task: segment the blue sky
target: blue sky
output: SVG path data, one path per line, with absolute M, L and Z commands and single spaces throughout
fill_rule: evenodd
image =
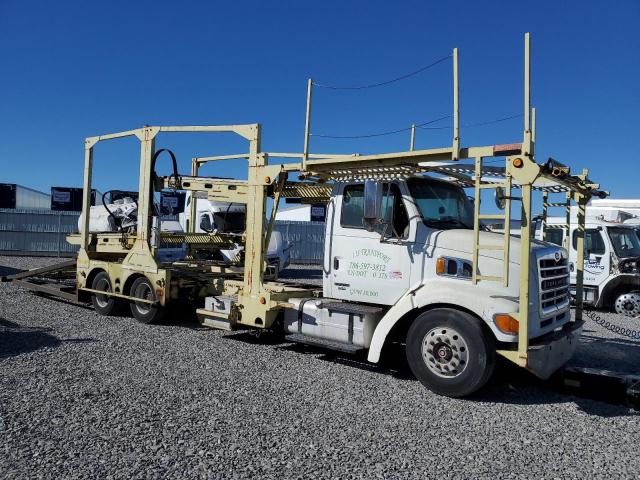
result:
M 262 123 L 264 151 L 302 151 L 307 77 L 338 85 L 370 84 L 402 75 L 449 54 L 454 46 L 460 49 L 461 124 L 473 124 L 522 113 L 522 57 L 524 31 L 532 32 L 533 103 L 538 109 L 538 162 L 551 156 L 576 168 L 589 167 L 592 175 L 618 198 L 639 198 L 640 158 L 634 155 L 633 139 L 638 137 L 640 38 L 636 32 L 640 16 L 640 1 L 431 2 L 421 1 L 160 2 L 42 2 L 6 0 L 0 1 L 0 97 L 0 156 L 3 166 L 0 180 L 48 191 L 51 186 L 82 186 L 83 137 L 151 125 Z M 398 129 L 451 114 L 451 64 L 449 60 L 404 81 L 363 91 L 315 91 L 312 132 L 324 134 L 354 135 Z M 137 187 L 138 146 L 132 139 L 97 146 L 95 184 L 100 189 Z M 244 151 L 243 143 L 227 136 L 174 134 L 160 137 L 158 147 L 170 146 L 178 155 L 182 171 L 187 173 L 190 157 Z M 376 152 L 407 149 L 408 132 L 371 139 L 347 140 L 312 138 L 311 152 Z M 523 119 L 518 119 L 462 130 L 462 145 L 482 145 L 520 141 Z M 419 130 L 416 142 L 418 149 L 449 145 L 451 130 Z M 203 170 L 209 175 L 244 175 L 241 164 Z

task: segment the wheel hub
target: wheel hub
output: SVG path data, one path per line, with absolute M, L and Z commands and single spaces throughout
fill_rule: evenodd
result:
M 615 304 L 615 309 L 617 313 L 632 317 L 640 316 L 640 293 L 634 292 L 621 295 L 616 299 Z
M 441 377 L 452 378 L 461 374 L 467 366 L 469 354 L 467 344 L 463 337 L 454 329 L 447 327 L 437 327 L 429 331 L 425 336 L 422 343 L 422 350 L 423 360 L 431 372 Z

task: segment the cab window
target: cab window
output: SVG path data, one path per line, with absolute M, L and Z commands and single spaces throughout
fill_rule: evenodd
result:
M 393 183 L 383 183 L 383 195 L 381 205 L 381 216 L 383 223 L 379 231 L 384 233 L 386 237 L 405 238 L 408 236 L 408 231 L 409 221 L 407 212 L 403 202 L 401 193 L 397 184 Z M 343 192 L 343 196 L 341 216 L 341 227 L 363 229 L 364 201 L 364 184 L 346 186 Z
M 343 192 L 341 219 L 341 226 L 349 228 L 363 228 L 364 202 L 364 184 L 346 186 Z
M 386 237 L 399 238 L 407 238 L 408 234 L 409 221 L 407 212 L 403 202 L 401 193 L 397 184 L 393 183 L 388 183 L 384 185 L 381 209 L 381 215 L 383 222 L 382 229 Z
M 557 245 L 562 247 L 563 239 L 563 233 L 564 233 L 563 229 L 557 228 L 550 228 L 548 227 L 546 231 L 546 241 Z
M 201 213 L 200 223 L 200 227 L 203 231 L 207 232 L 211 232 L 213 230 L 213 226 L 211 222 L 211 219 L 208 213 L 203 213 L 202 215 Z
M 606 250 L 604 240 L 599 230 L 595 229 L 585 229 L 584 248 L 584 252 L 585 256 L 589 254 L 600 255 L 604 254 Z M 573 249 L 577 251 L 577 230 L 574 230 L 572 237 L 572 241 Z

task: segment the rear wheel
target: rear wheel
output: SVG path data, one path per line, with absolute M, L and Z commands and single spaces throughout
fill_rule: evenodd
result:
M 407 360 L 412 371 L 421 383 L 436 393 L 451 397 L 461 397 L 469 395 L 483 387 L 492 375 L 495 365 L 495 348 L 493 339 L 483 328 L 479 320 L 472 315 L 452 309 L 442 308 L 425 312 L 417 317 L 407 332 L 406 350 Z
M 93 306 L 96 311 L 97 312 L 102 315 L 108 316 L 116 314 L 121 310 L 122 304 L 116 298 L 111 296 L 92 293 L 91 300 Z M 103 271 L 98 273 L 93 280 L 91 288 L 94 290 L 98 290 L 104 292 L 112 292 L 112 287 L 108 273 Z
M 614 302 L 614 306 L 616 313 L 632 317 L 640 316 L 640 292 L 636 291 L 634 292 L 629 292 L 618 295 Z
M 140 277 L 135 280 L 132 285 L 130 291 L 130 296 L 145 300 L 147 301 L 138 301 L 132 300 L 130 304 L 131 311 L 136 320 L 145 324 L 159 323 L 163 318 L 165 314 L 165 308 L 158 304 L 148 302 L 156 302 L 155 292 L 152 283 L 145 277 Z

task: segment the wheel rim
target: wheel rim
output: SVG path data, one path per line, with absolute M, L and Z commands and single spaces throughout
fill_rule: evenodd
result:
M 469 353 L 467 344 L 463 337 L 455 329 L 448 327 L 437 327 L 430 330 L 425 336 L 422 343 L 422 353 L 423 359 L 429 370 L 437 376 L 447 378 L 453 378 L 459 376 L 466 368 L 468 363 Z
M 146 283 L 140 283 L 136 288 L 134 292 L 133 296 L 139 298 L 152 301 L 154 300 L 154 295 L 152 289 L 150 285 Z M 148 303 L 135 301 L 136 308 L 141 315 L 145 315 L 151 311 L 152 305 Z
M 615 309 L 617 313 L 622 314 L 628 316 L 635 317 L 640 315 L 640 293 L 628 293 L 619 296 L 616 300 L 615 305 Z
M 94 288 L 96 290 L 107 292 L 111 292 L 111 287 L 108 279 L 104 277 L 99 279 Z M 109 297 L 105 295 L 96 294 L 95 296 L 96 302 L 99 307 L 104 308 L 108 305 L 109 301 Z

